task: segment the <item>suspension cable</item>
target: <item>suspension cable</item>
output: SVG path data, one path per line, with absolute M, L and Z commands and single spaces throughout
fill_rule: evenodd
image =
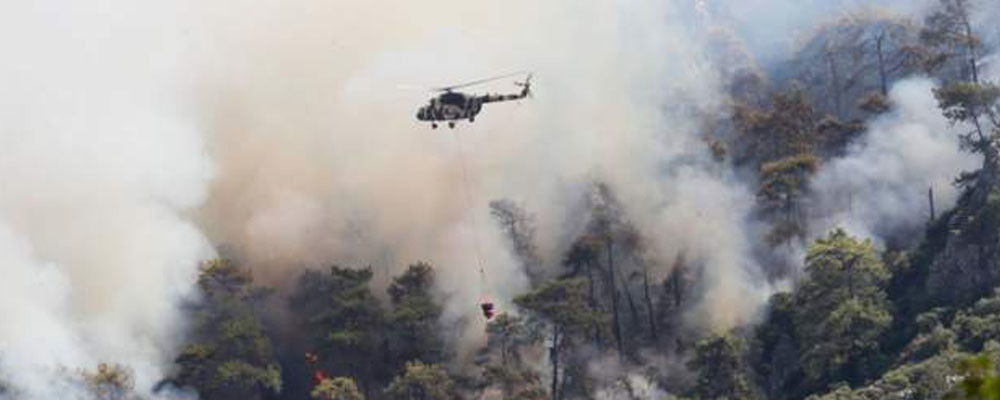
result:
M 479 270 L 480 276 L 481 291 L 484 297 L 488 288 L 486 280 L 485 265 L 482 249 L 479 237 L 478 223 L 474 204 L 466 161 L 459 134 L 453 130 L 456 146 L 462 177 L 466 207 L 471 213 L 471 221 L 475 255 Z

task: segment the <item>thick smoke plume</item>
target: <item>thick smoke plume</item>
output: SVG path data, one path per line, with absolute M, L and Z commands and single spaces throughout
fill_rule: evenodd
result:
M 211 246 L 188 215 L 204 198 L 212 170 L 186 83 L 189 70 L 177 61 L 187 58 L 180 28 L 163 28 L 179 16 L 170 8 L 128 3 L 100 6 L 50 2 L 0 5 L 0 47 L 5 48 L 0 73 L 4 93 L 0 97 L 0 284 L 0 371 L 12 398 L 73 398 L 73 379 L 79 368 L 94 369 L 98 362 L 125 363 L 135 370 L 139 386 L 148 387 L 164 373 L 183 325 L 177 302 L 190 293 L 198 261 L 212 255 Z
M 886 240 L 902 233 L 912 234 L 930 219 L 930 204 L 927 191 L 932 188 L 936 211 L 951 209 L 956 199 L 957 191 L 952 183 L 961 172 L 974 170 L 978 164 L 977 157 L 959 149 L 958 137 L 959 129 L 952 129 L 939 111 L 932 91 L 935 83 L 923 78 L 913 78 L 896 83 L 890 93 L 893 110 L 871 122 L 870 127 L 860 141 L 850 148 L 847 155 L 832 161 L 821 170 L 814 180 L 816 212 L 826 216 L 819 218 L 821 231 L 837 225 L 863 236 Z
M 741 300 L 758 297 L 753 265 L 744 254 L 743 219 L 752 197 L 717 172 L 704 171 L 708 163 L 692 111 L 717 110 L 719 81 L 701 50 L 697 28 L 686 23 L 693 9 L 670 4 L 559 1 L 545 4 L 469 4 L 392 6 L 386 4 L 284 7 L 278 13 L 265 7 L 237 16 L 213 12 L 211 26 L 241 26 L 227 33 L 228 50 L 208 64 L 209 81 L 217 84 L 206 96 L 209 148 L 220 169 L 201 217 L 211 237 L 251 263 L 263 277 L 283 278 L 290 269 L 333 262 L 374 266 L 384 279 L 412 260 L 430 260 L 438 269 L 447 322 L 474 316 L 476 300 L 485 294 L 505 303 L 526 287 L 526 280 L 491 221 L 485 204 L 495 198 L 512 198 L 539 216 L 539 245 L 544 262 L 554 266 L 585 216 L 572 208 L 593 180 L 607 182 L 621 197 L 629 215 L 652 240 L 653 249 L 669 266 L 680 252 L 707 271 L 705 323 L 725 326 L 745 319 L 756 303 Z M 437 86 L 525 68 L 534 72 L 537 97 L 521 104 L 489 105 L 473 125 L 462 125 L 455 131 L 433 131 L 410 118 L 427 93 L 393 92 L 394 87 Z M 517 87 L 501 82 L 471 90 L 512 91 Z M 482 326 L 474 324 L 461 338 L 475 341 Z M 479 259 L 484 260 L 485 279 L 479 279 Z
M 441 3 L 265 1 L 250 7 L 234 2 L 181 2 L 170 6 L 110 1 L 98 7 L 72 7 L 45 1 L 3 6 L 4 80 L 0 212 L 4 281 L 0 360 L 8 380 L 25 396 L 48 397 L 43 390 L 59 370 L 91 367 L 99 361 L 122 362 L 135 367 L 140 388 L 148 388 L 165 370 L 182 327 L 177 305 L 191 292 L 198 259 L 211 256 L 210 243 L 253 267 L 258 278 L 278 284 L 302 267 L 337 263 L 374 266 L 383 281 L 411 261 L 426 260 L 436 264 L 447 325 L 466 319 L 475 323 L 455 336 L 458 344 L 481 341 L 474 305 L 480 296 L 493 296 L 503 304 L 526 287 L 526 279 L 488 218 L 487 201 L 503 197 L 521 202 L 540 216 L 539 244 L 546 262 L 556 264 L 580 217 L 569 208 L 595 179 L 618 190 L 626 209 L 666 261 L 683 252 L 706 270 L 706 324 L 733 325 L 754 307 L 753 265 L 746 262 L 741 225 L 748 197 L 717 173 L 704 171 L 703 151 L 690 110 L 716 108 L 715 76 L 700 52 L 696 32 L 685 24 L 687 9 L 669 4 L 594 2 Z M 433 131 L 413 121 L 412 113 L 428 94 L 393 91 L 398 85 L 442 85 L 522 68 L 535 72 L 537 98 L 526 103 L 490 106 L 476 123 L 451 131 Z M 479 90 L 517 90 L 502 82 Z M 477 259 L 483 259 L 486 279 L 479 279 Z M 686 104 L 667 112 L 664 104 Z
M 196 2 L 106 1 L 84 6 L 49 0 L 0 5 L 0 43 L 5 50 L 0 69 L 0 145 L 0 369 L 19 397 L 50 398 L 66 389 L 53 383 L 53 377 L 103 361 L 124 363 L 135 369 L 138 388 L 145 390 L 164 374 L 185 327 L 177 304 L 191 296 L 198 261 L 220 250 L 252 267 L 256 278 L 280 286 L 302 268 L 328 265 L 373 266 L 382 284 L 411 261 L 428 260 L 438 269 L 437 290 L 446 307 L 443 325 L 456 327 L 452 345 L 463 350 L 481 342 L 482 320 L 475 317 L 477 299 L 490 295 L 508 310 L 510 298 L 526 289 L 528 280 L 490 220 L 486 204 L 496 198 L 511 198 L 538 215 L 538 248 L 544 263 L 553 267 L 586 218 L 575 205 L 594 181 L 605 182 L 618 194 L 627 215 L 647 238 L 658 268 L 652 277 L 663 278 L 679 255 L 702 273 L 700 304 L 690 317 L 699 326 L 721 330 L 752 319 L 769 292 L 750 254 L 746 223 L 753 199 L 742 183 L 712 161 L 699 137 L 699 114 L 725 111 L 720 78 L 703 49 L 702 37 L 713 16 L 705 2 L 590 1 L 429 2 L 276 0 Z M 474 124 L 437 132 L 411 118 L 428 93 L 396 88 L 441 86 L 515 70 L 535 72 L 535 99 L 488 106 Z M 518 88 L 502 81 L 473 90 L 512 91 Z M 882 129 L 895 129 L 890 116 Z

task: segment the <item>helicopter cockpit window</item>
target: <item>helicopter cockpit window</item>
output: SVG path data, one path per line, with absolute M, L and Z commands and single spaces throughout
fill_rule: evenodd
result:
M 440 96 L 440 100 L 442 104 L 460 106 L 464 105 L 465 101 L 465 96 L 457 93 L 445 93 Z

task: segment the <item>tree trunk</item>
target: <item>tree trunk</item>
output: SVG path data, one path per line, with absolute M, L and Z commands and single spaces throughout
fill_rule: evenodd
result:
M 888 79 L 885 64 L 883 46 L 886 33 L 883 29 L 876 38 L 876 47 L 880 80 L 880 88 L 883 96 L 888 96 Z
M 929 207 L 930 219 L 929 223 L 933 223 L 936 218 L 933 191 L 933 186 L 929 186 L 928 191 L 928 197 Z
M 855 264 L 858 260 L 859 256 L 857 256 L 852 258 L 846 262 L 845 268 L 847 275 L 847 280 L 849 295 L 849 299 L 855 299 L 855 293 L 853 277 L 853 273 Z
M 552 346 L 550 349 L 550 358 L 552 365 L 552 369 L 551 392 L 553 400 L 558 400 L 559 398 L 558 374 L 559 366 L 559 352 L 560 330 L 558 324 L 553 324 L 553 341 Z
M 643 273 L 644 297 L 646 303 L 647 315 L 649 322 L 651 337 L 653 342 L 658 342 L 658 335 L 656 321 L 654 317 L 655 314 L 649 290 L 648 275 L 648 269 L 644 268 Z
M 979 78 L 977 62 L 977 56 L 975 38 L 972 29 L 971 24 L 968 19 L 967 10 L 962 9 L 962 20 L 965 31 L 965 35 L 968 59 L 971 74 L 972 82 L 978 84 L 979 82 Z
M 679 308 L 683 302 L 682 285 L 681 279 L 682 281 L 681 273 L 680 269 L 675 269 L 670 279 L 673 293 L 674 301 L 674 308 Z
M 836 112 L 838 118 L 844 117 L 843 116 L 839 74 L 838 73 L 832 51 L 828 50 L 826 55 L 828 66 L 831 77 L 831 87 L 832 85 Z
M 621 270 L 619 270 L 619 279 L 621 280 L 624 293 L 625 293 L 627 302 L 632 320 L 632 327 L 636 330 L 635 334 L 638 334 L 641 329 L 641 319 L 633 297 L 629 288 L 628 282 L 624 276 Z
M 620 357 L 624 355 L 620 323 L 618 300 L 618 294 L 615 276 L 616 275 L 614 266 L 613 247 L 612 241 L 609 237 L 606 241 L 606 250 L 608 258 L 610 288 L 611 292 L 613 323 L 613 330 L 616 341 L 617 349 Z
M 588 304 L 592 310 L 596 310 L 598 306 L 595 291 L 595 282 L 593 274 L 593 259 L 589 258 L 586 260 L 588 283 Z M 593 340 L 596 347 L 600 347 L 601 343 L 600 330 L 600 326 L 595 326 L 593 330 Z
M 508 350 L 508 334 L 504 333 L 501 340 L 501 346 L 502 364 L 505 368 L 507 366 L 508 360 L 507 354 Z

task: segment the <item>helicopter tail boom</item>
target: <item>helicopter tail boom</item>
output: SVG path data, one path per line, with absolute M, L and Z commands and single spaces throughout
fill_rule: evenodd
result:
M 527 97 L 531 95 L 530 85 L 531 75 L 529 74 L 524 82 L 515 82 L 515 85 L 523 87 L 522 88 L 521 92 L 516 94 L 509 94 L 493 95 L 489 94 L 479 97 L 480 101 L 483 103 L 499 102 L 504 101 L 518 100 Z

